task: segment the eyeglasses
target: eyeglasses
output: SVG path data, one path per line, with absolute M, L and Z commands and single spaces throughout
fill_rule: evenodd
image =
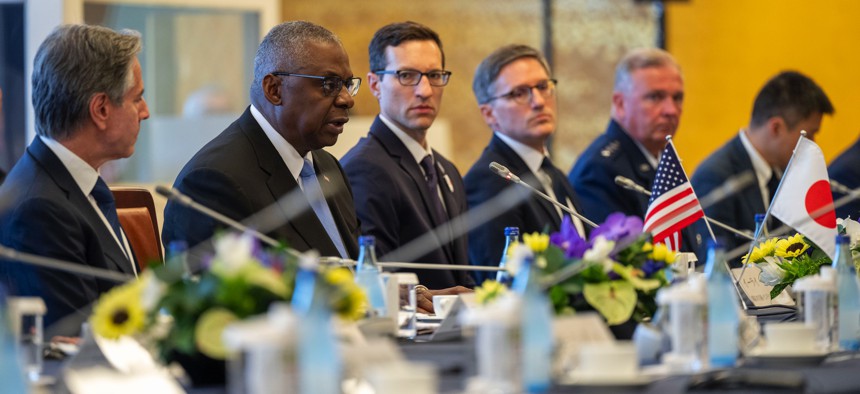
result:
M 554 96 L 557 82 L 555 79 L 549 79 L 532 86 L 519 86 L 504 94 L 490 98 L 487 103 L 497 99 L 504 98 L 515 102 L 519 104 L 527 104 L 533 100 L 533 91 L 536 89 L 543 98 L 547 99 Z
M 426 76 L 431 86 L 446 86 L 452 73 L 449 71 L 443 71 L 439 70 L 435 71 L 431 71 L 424 73 L 412 70 L 381 70 L 373 72 L 378 75 L 396 75 L 400 84 L 404 86 L 414 86 L 419 84 L 422 76 Z
M 357 77 L 353 77 L 345 79 L 335 76 L 327 76 L 327 77 L 293 73 L 281 72 L 273 72 L 270 74 L 277 76 L 297 77 L 322 80 L 322 88 L 325 96 L 337 96 L 345 85 L 350 96 L 355 96 L 358 92 L 361 82 L 361 78 Z

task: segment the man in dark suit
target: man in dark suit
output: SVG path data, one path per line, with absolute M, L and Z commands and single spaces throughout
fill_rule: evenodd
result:
M 831 180 L 840 182 L 843 185 L 853 189 L 860 188 L 860 138 L 852 146 L 847 149 L 831 162 L 827 169 Z M 860 200 L 856 199 L 836 209 L 837 217 L 842 218 L 850 217 L 856 221 L 860 216 Z M 845 193 L 838 193 L 834 192 L 834 201 L 839 198 L 843 197 Z
M 738 229 L 753 233 L 755 229 L 754 214 L 765 212 L 779 183 L 779 179 L 786 168 L 799 139 L 801 130 L 806 130 L 808 138 L 814 140 L 824 114 L 832 114 L 834 110 L 829 98 L 813 80 L 798 72 L 788 71 L 777 75 L 767 82 L 755 98 L 749 126 L 703 161 L 697 169 L 691 180 L 698 195 L 703 196 L 720 186 L 729 178 L 745 171 L 753 171 L 758 181 L 705 209 L 706 215 Z M 748 241 L 716 226 L 711 226 L 714 234 L 725 239 L 727 251 L 740 246 Z M 710 237 L 704 223 L 699 223 L 699 234 Z M 775 229 L 776 221 L 769 221 L 768 228 Z
M 276 216 L 296 214 L 289 209 L 298 209 L 299 215 L 288 221 L 279 220 L 275 229 L 266 229 L 269 235 L 300 251 L 316 249 L 322 256 L 357 257 L 359 225 L 354 210 L 351 192 L 338 161 L 321 148 L 333 145 L 349 119 L 348 111 L 352 106 L 361 80 L 353 76 L 347 55 L 339 38 L 323 27 L 307 22 L 287 22 L 274 27 L 259 46 L 254 63 L 254 79 L 250 91 L 251 106 L 233 123 L 195 154 L 178 175 L 174 187 L 202 204 L 236 220 L 244 220 L 268 207 L 278 207 Z M 163 233 L 164 242 L 185 241 L 192 247 L 209 239 L 220 226 L 217 222 L 171 200 L 166 206 Z M 278 200 L 292 192 L 307 194 L 297 208 L 277 205 Z M 319 199 L 319 189 L 325 198 Z
M 649 197 L 634 191 L 623 189 L 615 183 L 615 177 L 621 175 L 650 190 L 655 176 L 659 157 L 667 142 L 666 137 L 675 135 L 679 124 L 684 96 L 683 78 L 679 66 L 670 54 L 657 48 L 641 48 L 630 52 L 617 64 L 612 102 L 611 117 L 607 130 L 591 143 L 581 155 L 568 175 L 569 180 L 580 199 L 585 216 L 598 223 L 603 222 L 610 213 L 619 212 L 633 216 L 644 217 L 648 208 Z M 689 227 L 682 230 L 682 252 L 696 251 L 698 242 L 693 231 Z
M 473 90 L 484 120 L 493 131 L 492 138 L 480 157 L 465 176 L 469 206 L 474 208 L 498 195 L 509 187 L 519 187 L 496 175 L 488 168 L 491 162 L 502 164 L 526 182 L 572 209 L 579 211 L 576 195 L 562 172 L 551 163 L 546 143 L 556 129 L 556 81 L 552 79 L 549 67 L 545 59 L 536 49 L 523 45 L 508 45 L 495 50 L 478 65 L 473 82 Z M 552 232 L 559 230 L 563 217 L 569 215 L 536 194 L 469 233 L 471 264 L 498 266 L 505 244 L 504 227 L 518 227 L 521 234 L 548 230 Z M 582 236 L 585 237 L 585 227 L 579 219 L 574 217 L 573 222 Z M 476 272 L 478 282 L 496 277 Z
M 375 236 L 377 253 L 382 261 L 391 258 L 389 253 L 441 226 L 440 231 L 434 234 L 435 249 L 415 258 L 416 262 L 442 264 L 466 264 L 468 260 L 466 236 L 448 222 L 467 210 L 462 179 L 456 167 L 427 144 L 427 132 L 438 114 L 444 89 L 450 75 L 444 68 L 444 56 L 440 37 L 428 27 L 412 22 L 388 24 L 376 32 L 369 46 L 370 71 L 367 76 L 369 88 L 380 103 L 380 113 L 372 125 L 368 136 L 360 140 L 341 160 L 352 188 L 363 233 Z M 461 286 L 472 286 L 473 282 L 466 271 L 416 270 L 420 283 L 432 289 L 456 292 L 465 290 Z M 438 236 L 449 236 L 453 233 L 458 233 L 450 242 L 439 241 Z
M 137 54 L 142 49 L 139 33 L 129 31 L 117 32 L 103 27 L 80 25 L 66 25 L 56 28 L 42 43 L 35 56 L 33 78 L 33 98 L 37 136 L 10 172 L 0 190 L 0 200 L 5 208 L 0 215 L 0 242 L 7 247 L 20 251 L 54 258 L 90 267 L 125 273 L 132 279 L 137 271 L 131 249 L 119 224 L 112 195 L 97 171 L 107 161 L 128 157 L 133 153 L 141 121 L 149 116 L 147 105 L 142 96 L 144 88 Z M 117 283 L 90 277 L 5 261 L 0 264 L 0 278 L 13 295 L 42 297 L 47 304 L 46 327 L 69 315 L 74 322 L 87 318 L 88 305 Z M 67 335 L 76 335 L 79 325 L 69 324 L 54 332 Z

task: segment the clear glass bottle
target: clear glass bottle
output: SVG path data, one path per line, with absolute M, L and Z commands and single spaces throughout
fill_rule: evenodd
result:
M 328 300 L 329 296 L 327 288 L 319 282 L 318 272 L 314 264 L 303 264 L 296 279 L 296 293 L 293 299 L 294 310 L 300 315 L 298 331 L 299 335 L 297 360 L 299 394 L 336 394 L 341 393 L 342 364 L 336 336 L 333 329 L 331 319 L 331 312 Z M 297 304 L 297 295 L 300 300 Z
M 843 350 L 854 351 L 860 350 L 860 290 L 858 286 L 857 276 L 850 248 L 850 237 L 846 235 L 836 235 L 836 258 L 833 263 L 836 276 L 837 298 L 838 344 Z
M 355 274 L 356 283 L 366 292 L 369 302 L 368 313 L 368 317 L 383 317 L 387 315 L 385 300 L 384 284 L 381 277 L 375 253 L 375 237 L 371 236 L 359 236 L 360 251 Z
M 705 271 L 708 297 L 708 318 L 707 337 L 709 362 L 711 367 L 733 367 L 736 363 L 739 351 L 738 341 L 740 317 L 738 311 L 737 294 L 725 258 L 724 247 L 718 242 L 711 240 L 708 245 L 708 251 Z
M 511 246 L 519 242 L 519 227 L 507 227 L 504 229 L 504 233 L 506 240 L 504 249 L 499 264 L 499 268 L 506 268 L 508 256 Z M 506 270 L 499 270 L 496 275 L 496 281 L 507 286 L 510 286 L 512 279 L 510 273 Z
M 514 280 L 513 290 L 521 295 L 520 327 L 521 331 L 521 379 L 524 393 L 543 393 L 549 390 L 551 383 L 553 337 L 552 326 L 553 312 L 549 301 L 540 284 L 538 272 L 538 268 L 534 266 L 533 258 L 527 258 L 520 264 L 520 269 Z

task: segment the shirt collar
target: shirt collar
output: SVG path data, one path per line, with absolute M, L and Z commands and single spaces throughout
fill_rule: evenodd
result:
M 313 164 L 313 158 L 311 152 L 308 152 L 304 158 L 300 156 L 296 149 L 279 133 L 277 132 L 257 108 L 252 103 L 250 111 L 253 116 L 275 148 L 288 168 L 294 179 L 298 179 L 301 173 L 305 158 Z
M 768 181 L 769 181 L 773 174 L 773 169 L 756 149 L 748 138 L 746 130 L 741 129 L 739 133 L 739 137 L 745 150 L 750 158 L 756 175 L 759 186 L 766 189 Z
M 396 125 L 391 120 L 387 119 L 384 115 L 380 114 L 379 116 L 382 121 L 398 138 L 405 146 L 418 164 L 428 155 L 434 156 L 433 155 L 428 142 L 427 150 L 419 143 Z
M 546 151 L 540 152 L 527 145 L 521 143 L 508 136 L 494 130 L 495 135 L 505 143 L 525 162 L 528 167 L 534 174 L 538 174 L 542 164 L 544 157 L 546 157 Z
M 59 142 L 48 137 L 38 136 L 60 160 L 69 172 L 77 185 L 85 196 L 89 196 L 95 186 L 100 175 L 96 170 L 73 152 Z
M 656 157 L 649 152 L 641 143 L 634 138 L 631 137 L 631 139 L 637 147 L 642 153 L 653 169 L 657 168 L 659 161 L 659 157 Z

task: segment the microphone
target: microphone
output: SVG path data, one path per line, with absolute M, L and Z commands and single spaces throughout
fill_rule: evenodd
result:
M 159 185 L 155 187 L 156 192 L 169 199 L 177 202 L 185 206 L 195 210 L 232 228 L 241 232 L 249 233 L 256 238 L 273 247 L 279 247 L 281 244 L 274 239 L 264 234 L 220 213 L 195 201 L 190 197 L 182 193 L 176 189 Z
M 0 256 L 29 265 L 72 273 L 83 276 L 88 276 L 123 283 L 135 278 L 133 275 L 126 274 L 118 271 L 114 271 L 101 268 L 93 267 L 59 259 L 22 252 L 2 245 L 0 245 Z
M 619 175 L 614 178 L 616 184 L 628 190 L 630 190 L 649 196 L 652 194 L 651 192 L 627 177 Z M 722 228 L 746 239 L 752 240 L 755 238 L 747 232 L 735 228 L 715 219 L 713 219 L 703 215 L 704 219 L 710 223 Z M 709 198 L 714 192 L 719 191 L 729 185 L 733 191 L 742 188 L 743 186 L 738 187 L 738 182 L 731 182 L 737 177 L 733 177 L 713 192 L 708 195 Z M 712 201 L 708 206 L 732 193 L 720 192 L 724 194 L 717 200 Z M 740 175 L 751 175 L 751 172 L 746 172 Z M 700 203 L 704 208 L 705 204 L 702 204 L 700 199 Z
M 489 168 L 495 173 L 501 177 L 527 188 L 531 191 L 569 214 L 579 218 L 584 223 L 594 228 L 598 227 L 595 223 L 579 213 L 560 203 L 546 194 L 526 183 L 521 180 L 521 178 L 514 174 L 506 167 L 496 162 L 491 162 Z

